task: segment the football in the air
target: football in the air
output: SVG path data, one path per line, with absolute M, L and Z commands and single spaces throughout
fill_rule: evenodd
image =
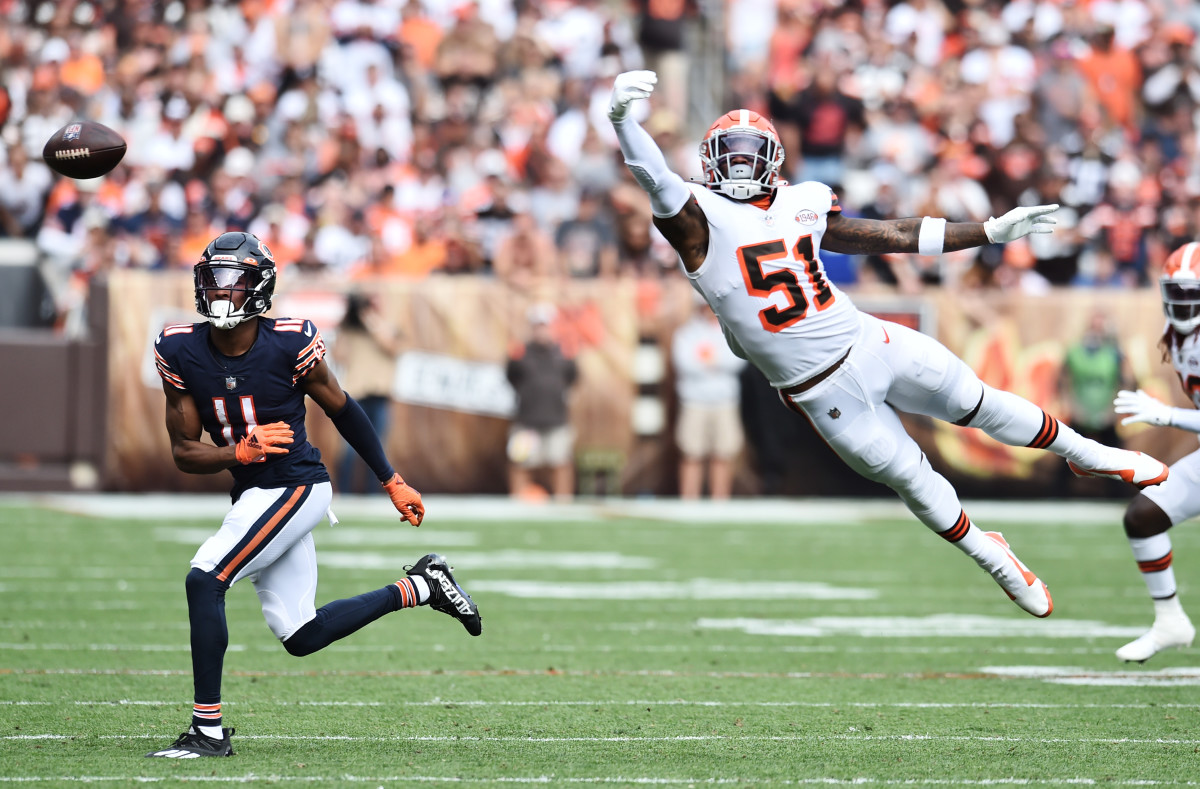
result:
M 111 171 L 122 160 L 127 148 L 126 142 L 117 132 L 102 124 L 90 121 L 73 121 L 54 133 L 44 146 L 43 157 L 49 167 L 62 175 L 76 179 L 88 179 L 100 177 Z

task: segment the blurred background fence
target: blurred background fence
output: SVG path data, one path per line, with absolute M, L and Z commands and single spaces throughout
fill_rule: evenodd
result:
M 0 484 L 5 489 L 226 490 L 226 475 L 188 476 L 175 470 L 162 424 L 164 400 L 151 357 L 153 338 L 165 324 L 194 320 L 191 277 L 186 274 L 121 270 L 93 283 L 86 313 L 91 330 L 86 340 L 34 329 L 0 329 L 0 369 L 8 370 L 0 400 Z M 526 315 L 533 298 L 491 278 L 434 277 L 417 281 L 383 280 L 356 283 L 355 289 L 374 293 L 382 316 L 399 328 L 401 349 L 391 390 L 388 454 L 407 477 L 428 492 L 506 493 L 505 450 L 513 396 L 502 370 L 512 347 L 526 339 Z M 691 289 L 680 280 L 577 281 L 561 291 L 553 331 L 580 368 L 580 381 L 571 394 L 571 421 L 576 433 L 575 460 L 582 494 L 673 495 L 677 489 L 672 428 L 677 407 L 668 352 L 670 338 L 692 309 Z M 1058 387 L 1066 349 L 1099 313 L 1129 350 L 1127 361 L 1140 386 L 1160 397 L 1186 405 L 1177 382 L 1154 350 L 1162 319 L 1156 293 L 1059 289 L 1035 298 L 1013 294 L 965 295 L 934 291 L 918 296 L 860 292 L 856 300 L 867 311 L 919 327 L 954 349 L 990 383 L 1025 395 L 1056 413 L 1065 407 Z M 783 407 L 760 375 L 748 369 L 742 376 L 742 409 L 748 444 L 737 460 L 735 494 L 856 495 L 877 490 L 846 470 L 797 415 Z M 909 426 L 932 460 L 971 495 L 998 497 L 1088 495 L 1084 481 L 1063 480 L 1057 459 L 1036 451 L 1003 447 L 976 431 L 909 417 Z M 334 349 L 346 299 L 340 284 L 318 278 L 284 278 L 272 314 L 311 316 Z M 1195 437 L 1176 431 L 1131 428 L 1121 434 L 1126 444 L 1173 460 L 1194 448 Z M 344 447 L 327 418 L 310 413 L 310 436 L 333 468 Z

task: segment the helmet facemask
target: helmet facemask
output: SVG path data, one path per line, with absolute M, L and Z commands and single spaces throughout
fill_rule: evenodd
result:
M 231 329 L 250 317 L 260 315 L 270 308 L 274 284 L 274 269 L 241 263 L 215 261 L 198 263 L 194 270 L 196 308 L 216 329 Z
M 743 126 L 726 129 L 713 129 L 701 144 L 700 155 L 708 186 L 735 200 L 750 200 L 772 191 L 778 184 L 778 176 L 784 157 L 780 143 L 774 136 L 756 128 Z
M 260 315 L 270 309 L 276 276 L 276 266 L 274 258 L 267 246 L 255 235 L 238 230 L 222 234 L 209 243 L 193 269 L 196 309 L 217 329 L 231 329 L 248 318 Z
M 1185 335 L 1190 334 L 1200 326 L 1200 280 L 1192 279 L 1165 279 L 1160 282 L 1164 312 L 1169 324 L 1179 333 Z

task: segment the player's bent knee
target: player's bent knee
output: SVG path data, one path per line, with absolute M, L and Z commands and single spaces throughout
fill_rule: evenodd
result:
M 920 475 L 922 465 L 920 452 L 916 453 L 895 452 L 890 463 L 877 480 L 900 492 L 908 491 L 914 488 Z
M 297 657 L 304 657 L 311 654 L 317 650 L 294 636 L 282 642 L 285 649 L 290 655 Z
M 858 459 L 861 474 L 870 480 L 884 484 L 895 489 L 904 489 L 910 486 L 917 477 L 920 467 L 920 453 L 907 453 L 898 445 L 894 437 L 885 431 L 878 431 L 872 436 L 869 444 L 861 448 Z
M 861 475 L 873 481 L 886 482 L 888 471 L 896 452 L 896 443 L 892 436 L 882 429 L 878 429 L 869 416 L 864 416 L 847 430 L 844 436 L 850 436 L 851 440 L 843 444 L 844 438 L 835 443 L 835 447 L 842 458 Z
M 981 410 L 988 387 L 972 374 L 971 376 L 962 376 L 954 390 L 953 400 L 950 405 L 954 409 L 954 413 L 963 415 L 951 421 L 958 426 L 969 426 Z
M 185 578 L 185 589 L 189 602 L 198 601 L 206 597 L 218 599 L 222 598 L 227 590 L 227 586 L 212 574 L 193 567 Z
M 297 657 L 303 657 L 311 654 L 321 649 L 325 644 L 316 638 L 319 627 L 310 627 L 315 622 L 310 622 L 282 641 L 285 650 L 291 655 Z
M 304 624 L 311 620 L 311 614 L 306 620 L 301 611 L 297 610 L 294 600 L 292 606 L 273 590 L 260 588 L 256 590 L 261 603 L 261 609 L 268 627 L 279 640 L 286 643 L 292 636 L 302 629 Z
M 1127 536 L 1133 538 L 1147 538 L 1166 532 L 1172 525 L 1169 516 L 1154 502 L 1143 494 L 1138 494 L 1128 505 L 1124 515 L 1123 524 Z

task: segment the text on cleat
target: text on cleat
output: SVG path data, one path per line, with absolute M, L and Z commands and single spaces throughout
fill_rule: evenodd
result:
M 441 571 L 431 568 L 427 573 L 432 577 L 437 580 L 438 584 L 459 613 L 466 615 L 471 614 L 471 605 L 458 590 L 455 584 Z

